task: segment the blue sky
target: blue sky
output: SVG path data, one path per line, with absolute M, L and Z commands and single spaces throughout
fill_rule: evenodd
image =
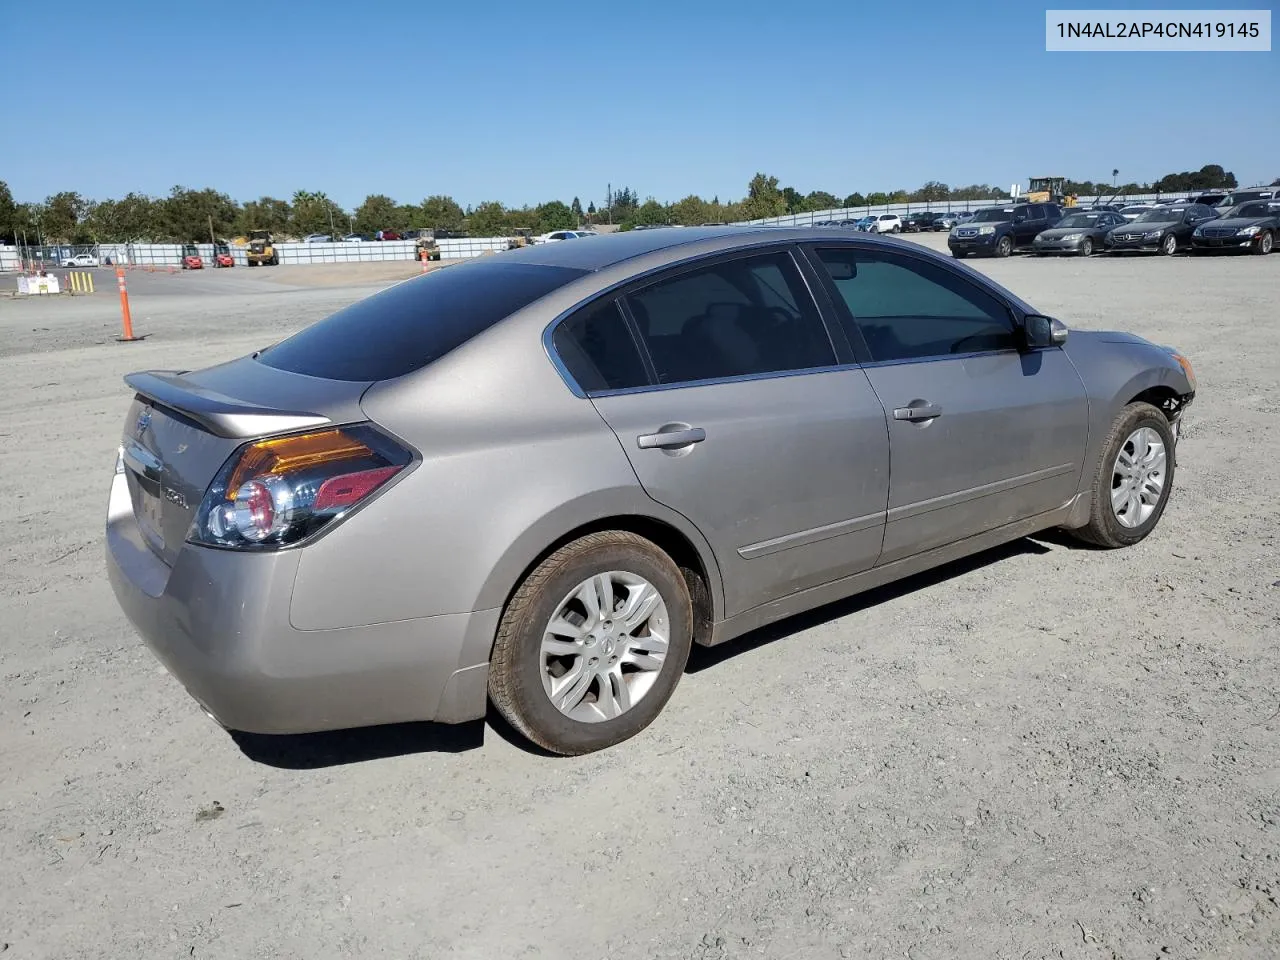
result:
M 63 188 L 97 199 L 137 191 L 163 195 L 173 184 L 221 189 L 239 200 L 318 189 L 350 208 L 375 191 L 407 203 L 444 192 L 466 205 L 492 199 L 515 205 L 555 199 L 602 202 L 609 182 L 667 202 L 688 194 L 739 198 L 757 170 L 807 193 L 911 189 L 924 182 L 1012 184 L 1036 173 L 1106 181 L 1117 167 L 1123 183 L 1220 162 L 1246 185 L 1280 176 L 1280 122 L 1275 118 L 1280 53 L 1046 53 L 1043 3 L 938 0 L 765 2 L 444 2 L 168 3 L 81 4 L 55 29 L 56 44 L 7 45 L 5 72 L 12 95 L 0 172 L 19 200 L 36 200 Z M 1166 1 L 1147 8 L 1238 8 L 1251 4 Z M 14 124 L 18 99 L 49 108 L 24 112 L 20 131 Z

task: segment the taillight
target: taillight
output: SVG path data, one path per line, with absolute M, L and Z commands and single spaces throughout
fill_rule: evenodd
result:
M 238 449 L 219 472 L 196 513 L 188 537 L 189 542 L 234 547 L 274 547 L 293 543 L 305 538 L 367 499 L 412 461 L 410 452 L 369 425 L 356 425 L 256 441 Z

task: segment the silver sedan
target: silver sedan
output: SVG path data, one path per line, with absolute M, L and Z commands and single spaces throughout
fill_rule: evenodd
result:
M 1189 361 L 1172 350 L 1124 333 L 1074 332 L 978 273 L 918 246 L 845 229 L 715 227 L 641 231 L 510 251 L 399 283 L 250 356 L 197 371 L 144 371 L 125 378 L 132 393 L 109 500 L 105 542 L 109 577 L 119 602 L 150 648 L 215 720 L 230 729 L 286 734 L 412 720 L 459 722 L 483 717 L 490 702 L 529 740 L 563 755 L 601 749 L 639 733 L 674 693 L 693 644 L 716 645 L 772 622 L 1034 532 L 1060 527 L 1105 548 L 1137 544 L 1157 525 L 1172 493 L 1179 423 L 1197 388 Z

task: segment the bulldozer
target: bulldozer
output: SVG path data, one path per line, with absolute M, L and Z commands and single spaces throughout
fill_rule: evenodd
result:
M 267 264 L 275 266 L 279 264 L 278 252 L 274 246 L 274 241 L 270 231 L 262 230 L 250 231 L 248 248 L 246 252 L 246 262 L 248 266 L 257 266 Z
M 1074 207 L 1077 203 L 1077 197 L 1073 194 L 1069 195 L 1065 193 L 1066 178 L 1062 177 L 1047 176 L 1029 178 L 1029 190 L 1021 199 L 1029 203 L 1056 203 L 1064 207 Z
M 414 239 L 415 247 L 415 259 L 420 261 L 425 259 L 432 261 L 437 261 L 441 259 L 440 249 L 436 237 L 437 231 L 428 229 L 418 230 Z
M 532 241 L 533 232 L 532 228 L 522 227 L 518 227 L 513 229 L 513 236 L 509 238 L 508 245 L 508 249 L 516 249 L 531 245 Z

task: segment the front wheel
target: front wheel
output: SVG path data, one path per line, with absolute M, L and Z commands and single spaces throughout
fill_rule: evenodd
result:
M 901 232 L 901 227 L 896 225 L 892 228 L 891 233 L 897 234 Z
M 1176 237 L 1172 234 L 1168 234 L 1161 240 L 1159 250 L 1160 254 L 1164 256 L 1171 256 L 1177 251 L 1177 242 Z
M 1087 237 L 1082 240 L 1079 249 L 1079 255 L 1083 257 L 1088 257 L 1092 255 L 1093 251 L 1093 240 Z
M 1272 252 L 1274 242 L 1273 235 L 1270 231 L 1266 231 L 1261 236 L 1253 249 L 1254 253 L 1260 255 L 1266 255 Z
M 1104 444 L 1092 484 L 1089 522 L 1085 527 L 1070 531 L 1078 539 L 1107 548 L 1131 546 L 1146 538 L 1156 526 L 1168 502 L 1173 486 L 1175 463 L 1175 442 L 1169 422 L 1159 409 L 1145 402 L 1133 402 L 1124 407 L 1116 418 Z
M 994 252 L 996 257 L 1003 258 L 1007 258 L 1012 254 L 1013 248 L 1013 238 L 1007 235 L 998 240 Z
M 489 672 L 489 695 L 493 704 L 518 732 L 545 749 L 561 755 L 578 755 L 609 747 L 644 730 L 662 710 L 682 676 L 692 643 L 692 605 L 685 577 L 669 556 L 649 540 L 626 531 L 607 531 L 584 536 L 555 551 L 534 569 L 513 594 L 500 621 Z

